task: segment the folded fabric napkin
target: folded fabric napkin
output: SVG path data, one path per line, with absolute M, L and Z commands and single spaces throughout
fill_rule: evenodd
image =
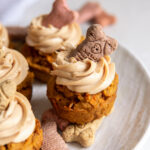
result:
M 67 147 L 67 146 L 62 138 L 57 131 L 57 126 L 55 121 L 49 120 L 46 122 L 44 122 L 42 126 L 43 130 L 44 142 L 43 140 L 42 150 L 70 150 Z

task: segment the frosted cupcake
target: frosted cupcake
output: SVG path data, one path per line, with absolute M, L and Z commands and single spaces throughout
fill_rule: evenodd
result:
M 29 69 L 28 64 L 26 60 L 23 55 L 15 50 L 7 48 L 3 46 L 1 46 L 0 49 L 0 82 L 2 82 L 9 79 L 9 80 L 13 80 L 17 85 L 17 91 L 21 93 L 26 96 L 29 100 L 31 99 L 32 91 L 32 84 L 34 76 L 33 73 L 29 72 Z
M 26 39 L 26 44 L 23 49 L 23 52 L 27 58 L 29 64 L 32 69 L 35 73 L 35 76 L 42 81 L 47 82 L 50 75 L 49 76 L 51 69 L 52 71 L 52 64 L 55 60 L 55 52 L 58 50 L 65 50 L 69 48 L 70 47 L 76 47 L 80 42 L 82 38 L 82 35 L 80 27 L 77 23 L 75 23 L 78 13 L 75 12 L 70 10 L 67 6 L 65 0 L 56 0 L 54 4 L 53 3 L 53 8 L 50 14 L 44 15 L 42 15 L 38 17 L 33 19 L 28 29 L 28 31 Z
M 9 45 L 9 41 L 8 32 L 6 28 L 1 24 L 0 25 L 0 43 L 4 46 L 8 47 Z
M 102 30 L 101 26 L 97 25 L 92 25 L 87 32 L 86 38 L 76 49 L 62 52 L 58 52 L 55 63 L 53 63 L 53 70 L 50 74 L 54 77 L 51 77 L 48 83 L 47 95 L 51 102 L 59 117 L 68 121 L 71 123 L 80 124 L 85 124 L 92 121 L 103 117 L 108 115 L 113 107 L 116 97 L 118 82 L 118 76 L 115 70 L 115 64 L 111 60 L 110 55 L 117 47 L 117 41 L 110 37 L 106 36 Z
M 1 83 L 0 84 L 0 149 L 3 150 L 31 150 L 40 150 L 40 148 L 42 144 L 43 139 L 42 130 L 40 124 L 40 123 L 35 117 L 31 109 L 31 106 L 26 97 L 24 96 L 20 93 L 16 92 L 16 83 L 12 81 L 8 80 L 5 81 Z

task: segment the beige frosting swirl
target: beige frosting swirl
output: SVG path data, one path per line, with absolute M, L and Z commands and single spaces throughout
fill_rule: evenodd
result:
M 63 53 L 65 52 L 61 52 L 59 53 L 58 53 L 56 62 L 54 64 L 53 62 L 54 70 L 51 74 L 57 76 L 56 80 L 56 84 L 67 86 L 68 89 L 79 93 L 84 93 L 95 94 L 102 91 L 103 90 L 109 86 L 112 82 L 115 76 L 115 64 L 113 63 L 111 63 L 111 59 L 110 56 L 106 56 L 101 58 L 99 62 L 95 62 L 91 60 L 87 59 L 86 59 L 82 61 L 76 61 L 75 58 L 67 59 L 67 54 Z
M 0 145 L 4 145 L 9 143 L 14 142 L 16 143 L 21 142 L 25 140 L 34 132 L 35 126 L 35 118 L 30 105 L 27 99 L 21 94 L 17 92 L 16 93 L 14 98 L 15 99 L 11 101 L 7 109 L 5 110 L 0 113 Z
M 0 24 L 0 43 L 5 46 L 8 47 L 9 43 L 9 39 L 7 29 L 3 26 Z
M 0 82 L 2 82 L 9 79 L 15 81 L 17 85 L 21 83 L 26 77 L 28 73 L 28 64 L 26 60 L 23 55 L 16 51 L 11 49 L 5 48 L 7 47 L 2 47 L 0 50 Z
M 60 29 L 53 27 L 55 26 L 49 25 L 49 27 L 44 27 L 42 24 L 42 20 L 43 16 L 40 16 L 40 17 L 33 19 L 29 27 L 27 36 L 26 41 L 28 45 L 34 47 L 38 50 L 44 53 L 52 53 L 57 50 L 60 49 L 65 49 L 69 47 L 76 47 L 77 44 L 79 44 L 81 37 L 82 34 L 79 25 L 75 23 L 70 24 L 65 26 Z

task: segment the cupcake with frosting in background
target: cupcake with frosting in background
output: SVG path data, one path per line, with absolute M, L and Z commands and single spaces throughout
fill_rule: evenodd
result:
M 110 37 L 105 35 L 100 25 L 92 25 L 87 32 L 86 39 L 82 43 L 78 45 L 76 49 L 65 51 L 59 52 L 57 53 L 56 62 L 53 63 L 53 71 L 51 72 L 51 76 L 48 83 L 47 95 L 52 105 L 56 112 L 59 117 L 70 122 L 74 124 L 85 124 L 93 121 L 93 120 L 101 118 L 108 115 L 111 111 L 113 107 L 116 97 L 118 82 L 118 76 L 116 72 L 115 65 L 111 60 L 110 55 L 117 47 L 117 41 Z
M 76 47 L 81 41 L 83 37 L 82 38 L 82 33 L 79 24 L 75 23 L 78 16 L 78 13 L 69 9 L 66 3 L 66 0 L 55 0 L 52 10 L 49 14 L 46 15 L 42 15 L 38 17 L 33 19 L 28 29 L 26 40 L 26 43 L 23 48 L 23 53 L 27 58 L 29 65 L 34 72 L 36 77 L 40 80 L 44 82 L 48 81 L 50 74 L 51 69 L 52 71 L 52 64 L 55 60 L 55 56 L 56 56 L 55 52 L 58 50 L 66 50 L 70 48 L 71 47 Z
M 27 97 L 30 101 L 32 94 L 32 85 L 34 77 L 34 74 L 31 72 L 29 72 L 29 67 L 27 61 L 23 55 L 17 51 L 12 49 L 10 49 L 6 47 L 1 44 L 0 47 L 0 82 L 2 82 L 6 80 L 10 80 L 14 81 L 17 85 L 17 91 L 21 93 Z
M 3 150 L 19 150 L 23 149 L 32 150 L 40 150 L 42 143 L 43 139 L 43 135 L 40 123 L 35 117 L 32 111 L 31 106 L 29 102 L 25 96 L 18 92 L 16 92 L 16 83 L 10 80 L 6 80 L 0 83 L 0 149 Z
M 9 38 L 7 29 L 1 24 L 0 25 L 0 42 L 3 46 L 8 47 L 9 45 Z

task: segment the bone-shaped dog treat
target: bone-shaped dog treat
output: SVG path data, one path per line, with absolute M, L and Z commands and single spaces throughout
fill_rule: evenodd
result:
M 92 19 L 94 19 L 92 18 L 98 15 L 102 12 L 102 8 L 100 7 L 99 3 L 95 2 L 89 2 L 85 4 L 78 12 L 79 12 L 79 16 L 77 20 L 78 23 L 83 23 L 88 21 Z
M 80 144 L 84 147 L 88 147 L 93 144 L 95 137 L 95 133 L 98 128 L 99 127 L 101 122 L 103 118 L 99 118 L 101 119 L 94 120 L 93 122 L 85 124 L 86 125 L 71 125 L 67 126 L 67 128 L 63 131 L 62 136 L 66 143 L 67 142 L 76 142 Z
M 103 57 L 105 55 L 110 55 L 117 47 L 117 41 L 114 39 L 110 37 L 105 35 L 106 34 L 102 31 L 102 27 L 100 25 L 96 24 L 94 24 L 87 30 L 86 39 L 80 44 L 78 46 L 75 51 L 73 55 L 77 60 L 83 60 L 87 58 L 88 58 L 94 61 L 98 62 L 102 56 Z
M 116 21 L 116 17 L 112 15 L 107 13 L 101 6 L 99 3 L 95 2 L 89 2 L 85 4 L 78 12 L 79 12 L 79 16 L 77 20 L 78 23 L 83 23 L 89 21 L 93 23 L 102 25 L 103 27 L 114 24 Z
M 116 21 L 117 20 L 115 16 L 112 15 L 107 13 L 107 12 L 103 10 L 102 12 L 94 17 L 92 21 L 94 23 L 102 25 L 103 27 L 114 24 Z
M 67 146 L 61 136 L 58 134 L 57 129 L 56 122 L 52 121 L 49 121 L 45 122 L 42 126 L 43 130 L 44 142 L 43 140 L 42 150 L 68 150 Z
M 43 20 L 42 24 L 47 27 L 48 27 L 49 23 L 50 24 L 58 28 L 60 28 L 75 21 L 78 17 L 78 13 L 75 11 L 70 10 L 67 5 L 66 2 L 66 0 L 55 0 L 55 2 L 54 2 L 52 11 L 49 13 L 51 14 L 49 14 L 43 18 Z
M 45 111 L 42 116 L 42 122 L 46 122 L 47 120 L 51 120 L 56 122 L 58 128 L 62 131 L 68 126 L 69 122 L 63 119 L 59 118 L 59 117 L 53 109 L 48 109 L 50 110 Z

